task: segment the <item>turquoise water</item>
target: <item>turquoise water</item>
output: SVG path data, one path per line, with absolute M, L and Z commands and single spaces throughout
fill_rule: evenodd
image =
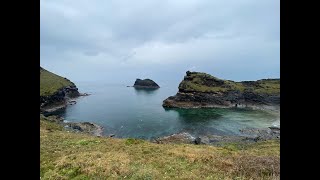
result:
M 86 121 L 96 123 L 104 127 L 104 135 L 114 134 L 118 137 L 128 137 L 149 139 L 181 132 L 188 132 L 194 135 L 214 134 L 221 135 L 239 135 L 239 129 L 250 127 L 260 128 L 272 126 L 279 118 L 272 113 L 259 110 L 233 109 L 167 109 L 162 107 L 162 101 L 169 96 L 174 95 L 177 91 L 177 85 L 167 85 L 155 90 L 148 90 L 136 89 L 132 87 L 128 87 L 124 84 L 111 84 L 77 83 L 80 92 L 84 92 L 91 93 L 91 95 L 78 98 L 77 104 L 67 107 L 61 114 L 66 121 L 77 122 L 82 122 Z

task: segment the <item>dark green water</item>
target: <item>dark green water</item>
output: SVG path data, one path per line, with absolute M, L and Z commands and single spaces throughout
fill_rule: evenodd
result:
M 177 91 L 177 84 L 164 86 L 156 90 L 147 90 L 137 89 L 123 85 L 100 84 L 86 83 L 76 83 L 80 91 L 90 93 L 93 95 L 77 98 L 77 104 L 68 107 L 62 114 L 66 121 L 79 122 L 87 121 L 96 123 L 103 126 L 105 135 L 114 134 L 118 137 L 130 137 L 148 139 L 172 134 L 180 132 L 188 132 L 194 135 L 208 134 L 227 135 L 238 135 L 241 128 L 250 127 L 260 128 L 272 126 L 279 118 L 272 113 L 259 110 L 231 109 L 166 109 L 162 107 L 162 101 L 169 96 L 174 95 Z

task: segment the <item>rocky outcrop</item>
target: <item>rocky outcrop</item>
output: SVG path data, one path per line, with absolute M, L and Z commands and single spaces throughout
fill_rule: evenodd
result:
M 102 136 L 103 130 L 104 129 L 100 126 L 96 124 L 88 122 L 67 122 L 69 123 L 64 123 L 65 125 L 64 127 L 67 129 L 77 132 L 81 132 L 91 134 L 95 136 Z
M 61 106 L 65 106 L 67 105 L 69 100 L 73 98 L 75 98 L 81 95 L 78 91 L 78 89 L 75 84 L 68 79 L 55 74 L 46 70 L 41 67 L 40 68 L 40 110 L 51 108 L 51 110 L 54 106 L 56 110 L 58 108 Z
M 184 132 L 182 133 L 172 134 L 172 135 L 159 138 L 157 138 L 153 140 L 152 141 L 152 142 L 160 144 L 173 143 L 179 143 L 190 144 L 194 144 L 192 143 L 196 140 L 195 139 L 191 134 Z
M 54 94 L 47 96 L 40 96 L 40 108 L 41 108 L 52 105 L 60 104 L 64 104 L 68 102 L 68 99 L 77 97 L 81 94 L 78 92 L 78 88 L 75 86 L 69 86 L 62 88 L 54 93 Z
M 160 88 L 160 86 L 152 80 L 150 79 L 146 79 L 142 80 L 140 79 L 136 79 L 135 83 L 134 83 L 133 87 L 138 88 Z
M 93 123 L 87 122 L 64 122 L 64 120 L 62 117 L 56 116 L 45 116 L 42 114 L 40 114 L 40 119 L 57 123 L 63 125 L 66 130 L 74 132 L 77 132 L 90 134 L 96 136 L 103 136 L 103 127 Z
M 218 145 L 222 143 L 236 143 L 240 142 L 247 143 L 252 143 L 261 141 L 272 140 L 280 140 L 280 128 L 278 127 L 271 127 L 267 128 L 248 128 L 242 129 L 240 130 L 241 134 L 242 135 L 234 136 L 225 136 L 209 134 L 196 137 L 195 137 L 190 134 L 186 132 L 179 133 L 168 136 L 163 137 L 152 140 L 152 142 L 160 144 L 176 143 L 191 144 L 201 144 L 214 145 Z
M 171 96 L 163 101 L 163 106 L 166 107 L 192 108 L 207 107 L 255 107 L 276 106 L 280 105 L 280 79 L 266 79 L 255 81 L 250 81 L 236 82 L 228 80 L 222 80 L 205 73 L 193 72 L 187 71 L 186 75 L 183 81 L 179 85 L 179 91 L 175 96 Z

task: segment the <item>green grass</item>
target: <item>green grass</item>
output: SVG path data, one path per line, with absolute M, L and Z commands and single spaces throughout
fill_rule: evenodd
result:
M 217 92 L 238 91 L 242 92 L 247 91 L 251 91 L 255 93 L 262 94 L 279 94 L 280 92 L 280 80 L 262 80 L 254 81 L 257 83 L 254 85 L 248 85 L 244 83 L 240 82 L 236 82 L 232 81 L 219 79 L 215 77 L 205 73 L 196 72 L 192 72 L 188 77 L 188 79 L 181 82 L 179 86 L 179 89 L 183 89 L 190 92 L 194 91 L 199 92 Z M 221 83 L 223 84 L 219 85 L 214 82 L 220 83 L 218 82 L 223 82 Z M 208 85 L 209 82 L 213 82 L 213 84 Z
M 280 80 L 261 80 L 259 82 L 258 80 L 260 87 L 261 85 L 261 88 L 257 88 L 253 91 L 257 93 L 270 94 L 279 94 L 280 92 Z
M 47 121 L 40 117 L 40 173 L 41 179 L 279 179 L 280 173 L 280 146 L 279 141 L 267 141 L 249 145 L 245 144 L 226 144 L 220 147 L 201 145 L 175 144 L 157 144 L 142 140 L 132 139 L 123 139 L 100 137 L 96 137 L 85 134 L 68 132 L 59 125 L 55 123 Z
M 48 96 L 53 94 L 63 87 L 74 85 L 72 82 L 62 77 L 48 71 L 44 69 L 40 69 L 40 96 Z

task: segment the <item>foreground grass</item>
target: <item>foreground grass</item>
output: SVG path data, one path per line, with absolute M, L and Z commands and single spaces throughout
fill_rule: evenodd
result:
M 48 96 L 53 94 L 60 89 L 64 87 L 74 85 L 72 82 L 62 77 L 48 71 L 44 69 L 40 69 L 40 96 Z
M 280 173 L 280 152 L 279 141 L 268 141 L 249 145 L 233 144 L 229 144 L 222 147 L 216 147 L 204 145 L 168 144 L 156 144 L 141 140 L 127 139 L 100 138 L 84 134 L 67 132 L 60 126 L 54 123 L 44 120 L 40 120 L 40 173 L 41 179 L 279 179 Z

